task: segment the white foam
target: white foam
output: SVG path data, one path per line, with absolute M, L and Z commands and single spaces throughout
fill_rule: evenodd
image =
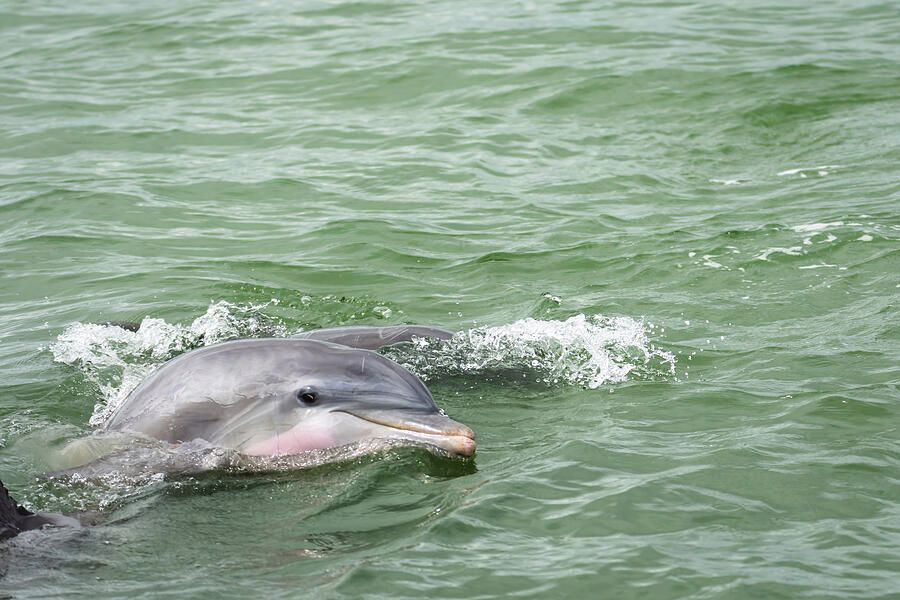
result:
M 791 256 L 798 256 L 804 253 L 801 246 L 793 246 L 791 247 L 775 247 L 769 248 L 754 257 L 757 260 L 769 260 L 769 256 L 773 254 L 783 254 Z
M 825 176 L 828 175 L 830 170 L 844 168 L 840 165 L 822 165 L 824 166 L 808 167 L 804 167 L 785 170 L 777 173 L 778 176 L 797 175 L 805 176 L 809 172 L 815 172 L 821 176 Z
M 727 271 L 727 267 L 725 267 L 720 263 L 711 259 L 717 257 L 717 255 L 703 255 L 703 261 L 702 265 L 713 268 L 726 269 Z
M 794 232 L 801 233 L 815 233 L 843 226 L 845 222 L 841 221 L 836 221 L 834 222 L 804 224 L 791 227 Z
M 205 313 L 187 325 L 171 324 L 162 319 L 145 317 L 136 332 L 113 325 L 75 323 L 64 330 L 50 347 L 55 361 L 77 367 L 85 376 L 99 388 L 101 396 L 94 408 L 90 423 L 96 426 L 102 424 L 120 403 L 149 372 L 170 358 L 192 348 L 211 344 L 228 339 L 256 334 L 269 324 L 259 311 L 267 305 L 240 306 L 220 301 L 210 305 Z
M 748 179 L 737 178 L 733 179 L 723 179 L 713 178 L 708 181 L 712 183 L 718 183 L 726 186 L 737 185 L 751 181 Z
M 393 358 L 426 380 L 440 373 L 477 374 L 492 371 L 520 371 L 548 384 L 573 384 L 595 389 L 604 384 L 625 381 L 631 375 L 670 375 L 675 373 L 675 359 L 672 354 L 656 348 L 650 341 L 647 335 L 652 326 L 628 317 L 586 316 L 580 313 L 564 321 L 527 319 L 500 326 L 476 328 L 457 333 L 449 341 L 417 340 L 415 351 L 400 349 L 388 352 Z

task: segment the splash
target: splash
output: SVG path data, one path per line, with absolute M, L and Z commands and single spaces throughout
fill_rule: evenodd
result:
M 513 371 L 547 384 L 570 384 L 595 389 L 605 384 L 622 382 L 631 377 L 666 376 L 675 374 L 675 358 L 671 353 L 661 350 L 650 342 L 648 332 L 653 330 L 653 326 L 628 317 L 587 316 L 579 314 L 564 321 L 525 319 L 507 325 L 477 328 L 457 333 L 448 341 L 417 339 L 413 350 L 400 347 L 386 351 L 388 356 L 426 380 L 442 374 L 476 374 L 499 371 Z
M 210 305 L 205 313 L 186 325 L 172 324 L 158 318 L 145 317 L 136 332 L 114 325 L 75 323 L 62 332 L 50 347 L 55 361 L 78 367 L 87 379 L 99 388 L 102 396 L 95 406 L 89 424 L 96 426 L 101 425 L 124 399 L 150 371 L 167 360 L 188 350 L 230 339 L 263 335 L 285 335 L 284 328 L 261 311 L 269 304 L 243 306 L 221 301 Z

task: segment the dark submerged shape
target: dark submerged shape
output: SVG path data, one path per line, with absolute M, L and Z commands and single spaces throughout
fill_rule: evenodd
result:
M 17 503 L 10 495 L 4 484 L 0 480 L 0 541 L 14 537 L 24 531 L 39 529 L 45 526 L 71 526 L 76 527 L 81 526 L 76 519 L 53 513 L 32 513 Z

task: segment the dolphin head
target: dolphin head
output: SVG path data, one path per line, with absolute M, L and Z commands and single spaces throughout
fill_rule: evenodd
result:
M 107 423 L 106 430 L 133 431 L 175 443 L 199 439 L 252 456 L 283 456 L 376 440 L 428 447 L 449 455 L 470 456 L 476 451 L 473 431 L 448 417 L 438 407 L 422 381 L 396 363 L 374 352 L 316 340 L 286 339 L 259 339 L 228 342 L 190 352 L 165 364 L 130 395 Z
M 274 435 L 254 436 L 254 442 L 241 444 L 243 453 L 250 455 L 280 456 L 310 450 L 334 447 L 375 439 L 408 442 L 415 445 L 426 445 L 453 455 L 471 456 L 475 449 L 474 434 L 471 429 L 449 418 L 438 407 L 426 386 L 414 375 L 393 361 L 368 350 L 351 349 L 340 345 L 309 340 L 310 352 L 286 370 L 289 375 L 283 379 L 272 410 L 265 411 L 268 416 L 256 425 L 279 419 L 285 426 L 277 427 Z

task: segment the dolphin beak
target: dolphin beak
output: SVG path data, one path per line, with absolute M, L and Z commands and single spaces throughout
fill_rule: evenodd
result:
M 468 427 L 439 413 L 432 413 L 397 410 L 374 410 L 354 409 L 341 411 L 374 424 L 389 428 L 398 437 L 434 446 L 451 454 L 466 457 L 473 456 L 476 446 L 474 432 Z

